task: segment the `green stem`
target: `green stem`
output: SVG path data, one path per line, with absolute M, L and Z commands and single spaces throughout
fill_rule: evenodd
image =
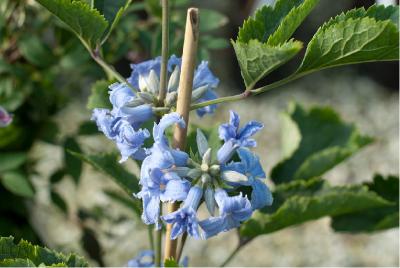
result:
M 242 247 L 243 245 L 239 243 L 238 245 L 233 251 L 225 260 L 219 267 L 225 267 L 232 259 Z
M 244 99 L 248 97 L 261 94 L 266 92 L 270 90 L 281 86 L 299 78 L 303 76 L 303 74 L 292 74 L 292 75 L 268 85 L 255 89 L 247 90 L 240 94 L 235 95 L 226 97 L 219 98 L 199 103 L 191 105 L 191 110 L 193 110 L 197 109 L 211 105 L 216 104 L 227 102 L 232 102 Z
M 87 50 L 94 61 L 102 67 L 105 73 L 109 76 L 113 77 L 121 83 L 124 83 L 130 88 L 134 91 L 136 91 L 136 89 L 123 77 L 111 66 L 105 62 L 103 58 L 100 55 L 97 48 L 94 52 L 87 42 L 78 35 L 77 35 L 81 42 Z
M 162 0 L 162 40 L 161 63 L 160 80 L 160 84 L 158 100 L 159 103 L 162 107 L 167 93 L 167 87 L 168 71 L 167 73 L 169 50 L 169 0 Z
M 155 267 L 161 267 L 161 261 L 162 241 L 162 229 L 154 231 L 156 232 L 155 251 Z
M 154 245 L 154 241 L 153 230 L 151 225 L 149 225 L 148 228 L 148 235 L 150 247 L 150 249 L 154 251 L 155 250 Z

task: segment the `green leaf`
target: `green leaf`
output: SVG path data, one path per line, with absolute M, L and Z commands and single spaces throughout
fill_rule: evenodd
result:
M 18 46 L 19 50 L 26 60 L 36 66 L 41 67 L 47 67 L 55 63 L 56 61 L 51 49 L 36 36 L 34 35 L 27 35 L 22 37 L 18 41 Z
M 36 267 L 34 263 L 28 259 L 16 258 L 12 259 L 10 258 L 11 259 L 6 259 L 0 260 L 0 266 L 3 267 Z
M 140 218 L 142 212 L 142 208 L 141 201 L 138 200 L 140 199 L 134 199 L 132 196 L 132 194 L 129 198 L 124 195 L 122 195 L 118 192 L 109 190 L 105 190 L 104 193 L 113 200 L 128 208 L 129 209 L 134 212 L 134 214 Z
M 12 170 L 17 168 L 19 167 L 26 162 L 27 158 L 27 156 L 25 152 L 12 152 L 6 153 L 8 152 L 4 152 L 0 153 L 0 173 L 6 171 Z
M 99 134 L 99 131 L 97 126 L 95 122 L 91 121 L 85 121 L 79 126 L 78 135 L 90 135 Z
M 329 21 L 320 28 L 309 43 L 302 63 L 297 72 L 299 74 L 303 74 L 322 69 L 343 65 L 374 61 L 380 61 L 397 60 L 399 57 L 399 51 L 398 26 L 392 22 L 394 17 L 398 17 L 398 8 L 388 7 L 387 9 L 379 6 L 374 6 L 366 11 L 362 9 L 349 11 L 334 18 Z
M 302 49 L 302 42 L 291 40 L 279 46 L 271 46 L 267 44 L 259 42 L 258 40 L 251 40 L 247 43 L 237 42 L 232 42 L 240 67 L 242 76 L 245 82 L 246 88 L 252 88 L 255 84 L 269 73 L 288 61 L 296 55 Z
M 60 169 L 56 171 L 50 176 L 50 180 L 51 184 L 55 184 L 59 182 L 63 179 L 66 174 L 66 171 L 64 169 Z
M 91 88 L 91 94 L 88 99 L 87 107 L 88 109 L 101 108 L 111 108 L 111 104 L 109 100 L 108 88 L 110 84 L 110 82 L 105 80 L 99 80 L 94 83 Z
M 373 182 L 365 183 L 368 188 L 387 200 L 392 202 L 393 205 L 378 209 L 371 209 L 360 212 L 346 214 L 335 217 L 333 217 L 331 224 L 334 231 L 355 233 L 368 232 L 373 232 L 398 227 L 399 223 L 399 178 L 394 176 L 384 177 L 380 175 L 376 175 L 373 180 Z
M 254 237 L 260 235 L 274 232 L 290 226 L 297 225 L 312 220 L 327 216 L 335 216 L 373 208 L 379 208 L 389 206 L 391 203 L 387 201 L 372 191 L 368 191 L 368 187 L 360 185 L 330 186 L 327 182 L 320 179 L 314 179 L 310 181 L 294 181 L 290 183 L 277 186 L 273 195 L 277 202 L 274 204 L 273 211 L 267 214 L 266 211 L 255 212 L 250 220 L 243 224 L 240 231 L 241 235 L 248 237 Z
M 209 35 L 205 35 L 200 37 L 200 47 L 205 47 L 208 49 L 223 49 L 229 47 L 229 43 L 226 39 L 222 38 L 217 38 Z
M 15 194 L 23 197 L 32 198 L 34 195 L 34 190 L 31 184 L 28 179 L 23 173 L 15 171 L 6 171 L 8 172 L 4 172 L 1 176 L 1 182 L 6 189 Z
M 173 257 L 171 257 L 167 259 L 164 262 L 164 267 L 180 267 L 179 265 Z
M 131 2 L 131 0 L 94 0 L 94 6 L 100 13 L 104 15 L 105 18 L 108 22 L 109 27 L 108 28 L 107 34 L 105 37 L 106 39 L 108 36 L 112 31 L 118 23 L 122 15 L 128 7 Z M 102 42 L 106 41 L 105 40 L 104 38 Z
M 66 213 L 68 212 L 68 208 L 67 204 L 61 196 L 56 192 L 52 190 L 50 193 L 51 200 L 53 204 L 57 206 L 62 212 Z
M 286 125 L 290 124 L 294 125 L 290 129 L 295 131 L 294 136 L 299 135 L 300 140 L 296 146 L 287 129 L 283 138 L 288 138 L 282 142 L 291 144 L 285 147 L 290 147 L 293 153 L 285 152 L 286 158 L 273 168 L 271 172 L 271 178 L 276 183 L 280 183 L 298 179 L 308 179 L 319 176 L 334 167 L 372 141 L 371 137 L 362 136 L 354 126 L 343 122 L 333 110 L 327 107 L 315 107 L 307 111 L 297 104 L 292 104 L 288 112 L 284 114 Z
M 121 164 L 118 163 L 117 156 L 116 154 L 106 154 L 86 155 L 76 152 L 70 151 L 69 153 L 74 156 L 91 165 L 95 168 L 109 176 L 126 192 L 130 195 L 133 193 L 137 193 L 139 190 L 138 178 L 124 169 Z
M 70 29 L 79 37 L 87 43 L 89 47 L 93 48 L 100 40 L 104 33 L 108 25 L 106 19 L 95 9 L 91 9 L 89 5 L 82 1 L 60 0 L 36 0 L 71 28 Z
M 201 32 L 211 31 L 212 30 L 217 29 L 227 24 L 228 22 L 228 17 L 227 17 L 223 14 L 214 10 L 204 9 L 200 9 L 200 17 L 201 15 L 200 23 L 199 27 Z
M 88 263 L 81 257 L 74 254 L 65 255 L 61 253 L 58 253 L 49 249 L 34 245 L 24 240 L 22 240 L 17 244 L 14 243 L 14 238 L 10 237 L 0 237 L 0 261 L 6 264 L 10 264 L 12 259 L 22 259 L 22 260 L 15 260 L 15 264 L 22 264 L 25 262 L 21 261 L 26 259 L 25 264 L 32 264 L 32 263 L 36 266 L 42 265 L 49 266 L 64 264 L 63 266 L 74 267 L 87 267 Z
M 80 146 L 79 145 L 76 140 L 72 137 L 67 137 L 64 143 L 64 154 L 65 170 L 67 174 L 71 175 L 74 180 L 75 184 L 79 182 L 82 171 L 82 165 L 81 161 L 72 156 L 69 152 L 70 151 L 81 152 Z
M 239 30 L 237 42 L 247 43 L 251 40 L 256 39 L 263 43 L 268 42 L 266 43 L 272 46 L 282 44 L 289 39 L 297 28 L 318 2 L 318 0 L 278 0 L 274 6 L 266 5 L 258 10 L 253 18 L 248 19 Z

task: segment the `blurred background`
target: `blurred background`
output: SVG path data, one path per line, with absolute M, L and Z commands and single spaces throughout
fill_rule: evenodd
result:
M 115 151 L 114 145 L 98 132 L 90 121 L 91 111 L 85 107 L 93 82 L 105 77 L 103 71 L 94 63 L 77 38 L 58 20 L 38 4 L 29 0 L 1 0 L 0 5 L 0 104 L 14 115 L 14 121 L 8 128 L 0 128 L 0 161 L 16 168 L 9 173 L 0 162 L 0 235 L 21 238 L 66 252 L 74 251 L 87 257 L 92 265 L 109 266 L 121 266 L 147 246 L 147 230 L 128 208 L 116 200 L 119 188 L 105 176 L 66 153 L 67 149 L 94 153 Z M 264 123 L 265 129 L 256 137 L 259 143 L 257 150 L 267 174 L 282 157 L 280 144 L 281 128 L 279 114 L 286 109 L 289 101 L 296 101 L 307 107 L 314 105 L 330 105 L 347 121 L 355 123 L 363 134 L 376 137 L 377 141 L 326 175 L 331 184 L 354 183 L 370 180 L 374 174 L 399 174 L 399 62 L 365 64 L 327 70 L 309 76 L 256 98 L 251 98 L 239 103 L 224 104 L 219 107 L 215 116 L 199 120 L 193 113 L 191 121 L 203 126 L 216 125 L 227 120 L 229 109 L 235 109 L 244 120 L 256 119 Z M 317 221 L 264 236 L 259 237 L 243 248 L 229 265 L 236 266 L 399 266 L 399 230 L 395 229 L 371 234 L 354 235 L 334 233 L 327 218 Z M 199 6 L 202 20 L 199 59 L 209 60 L 212 70 L 222 81 L 217 91 L 220 96 L 236 94 L 244 89 L 237 62 L 229 40 L 236 38 L 239 26 L 260 5 L 274 1 L 250 1 L 172 0 L 171 53 L 181 56 L 184 15 L 188 6 Z M 130 65 L 160 55 L 160 9 L 158 0 L 144 0 L 133 3 L 104 47 L 104 58 L 126 77 L 130 74 Z M 236 237 L 232 231 L 206 241 L 188 241 L 184 254 L 190 256 L 190 266 L 215 266 L 227 257 L 236 244 Z M 351 8 L 372 5 L 374 1 L 354 0 L 322 1 L 293 36 L 297 39 L 307 43 L 320 25 L 331 17 Z M 267 77 L 260 85 L 277 80 L 294 71 L 301 59 L 301 55 Z M 134 162 L 123 164 L 131 170 L 137 172 Z M 22 187 L 15 187 L 16 180 Z

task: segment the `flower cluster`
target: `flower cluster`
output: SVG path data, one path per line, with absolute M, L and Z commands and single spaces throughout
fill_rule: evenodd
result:
M 244 127 L 239 128 L 240 117 L 235 113 L 231 111 L 229 123 L 222 124 L 219 129 L 219 136 L 224 142 L 222 146 L 213 150 L 209 145 L 206 137 L 198 128 L 196 137 L 198 153 L 189 155 L 182 151 L 171 148 L 165 134 L 166 128 L 174 124 L 185 126 L 183 119 L 176 113 L 167 114 L 153 127 L 154 145 L 150 150 L 150 154 L 144 159 L 141 170 L 140 182 L 142 190 L 135 196 L 143 200 L 143 209 L 142 220 L 147 224 L 155 224 L 158 229 L 161 225 L 160 220 L 172 225 L 171 239 L 175 239 L 185 232 L 195 238 L 207 238 L 240 226 L 241 223 L 249 218 L 253 211 L 272 204 L 272 195 L 264 182 L 265 174 L 260 164 L 259 158 L 248 148 L 256 147 L 256 143 L 251 137 L 264 126 L 256 121 L 249 122 Z M 182 202 L 181 206 L 177 211 L 161 216 L 160 202 Z M 200 220 L 197 213 L 200 206 L 204 202 L 210 215 L 208 218 Z M 247 186 L 251 190 L 251 199 L 243 195 L 241 190 Z M 215 212 L 217 208 L 219 212 L 217 216 Z
M 160 74 L 161 58 L 159 57 L 153 60 L 146 61 L 139 64 L 131 64 L 132 72 L 127 81 L 137 90 L 133 91 L 127 84 L 119 83 L 110 85 L 109 98 L 112 105 L 112 110 L 107 109 L 97 108 L 93 110 L 92 120 L 96 121 L 99 129 L 104 133 L 106 137 L 114 141 L 121 153 L 121 162 L 125 161 L 130 157 L 137 159 L 142 160 L 146 157 L 147 152 L 143 147 L 144 142 L 150 135 L 149 130 L 141 128 L 143 123 L 153 118 L 156 113 L 159 106 L 168 110 L 173 110 L 176 105 L 177 97 L 177 91 L 179 83 L 181 60 L 173 55 L 168 62 L 168 70 L 169 78 L 165 103 L 161 105 L 158 101 L 158 97 L 160 85 L 159 78 Z M 218 96 L 213 90 L 218 86 L 219 81 L 212 73 L 208 67 L 208 63 L 204 61 L 197 67 L 194 75 L 192 99 L 193 103 L 214 99 Z M 216 105 L 210 105 L 196 110 L 199 116 L 214 112 Z
M 12 117 L 4 108 L 0 106 L 0 127 L 5 127 L 9 125 L 12 121 Z

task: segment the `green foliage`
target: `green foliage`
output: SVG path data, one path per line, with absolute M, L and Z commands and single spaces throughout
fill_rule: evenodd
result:
M 71 28 L 71 30 L 92 48 L 99 42 L 105 31 L 108 25 L 106 19 L 95 9 L 93 9 L 85 2 L 73 0 L 36 0 Z
M 55 252 L 49 249 L 34 245 L 24 240 L 22 240 L 17 244 L 14 243 L 14 237 L 0 237 L 0 265 L 9 266 L 53 266 L 76 267 L 87 267 L 88 263 L 81 257 L 74 254 L 64 255 L 64 254 Z
M 259 9 L 256 13 L 254 17 L 247 20 L 240 29 L 236 42 L 232 43 L 240 66 L 242 75 L 247 89 L 253 88 L 256 83 L 268 74 L 295 56 L 302 49 L 302 43 L 298 41 L 288 40 L 297 28 L 317 3 L 317 0 L 298 0 L 294 1 L 288 0 L 278 0 L 274 7 L 266 5 Z
M 22 152 L 11 152 L 9 153 L 1 153 L 0 156 L 0 173 L 6 171 L 15 169 L 19 167 L 26 162 L 27 157 L 26 153 Z
M 75 184 L 79 182 L 82 171 L 82 162 L 70 154 L 69 151 L 80 152 L 81 152 L 80 146 L 79 145 L 76 140 L 72 137 L 67 137 L 64 143 L 64 155 L 65 171 L 70 175 L 71 175 L 75 182 Z
M 26 176 L 26 175 L 19 171 L 9 171 L 2 173 L 0 176 L 0 181 L 5 188 L 11 192 L 17 195 L 24 197 L 31 198 L 33 197 L 35 192 L 30 182 Z
M 283 114 L 285 122 L 286 129 L 283 129 L 283 143 L 286 148 L 285 159 L 275 166 L 271 172 L 271 178 L 276 183 L 280 183 L 300 179 L 308 179 L 319 176 L 334 167 L 372 141 L 371 137 L 362 136 L 354 126 L 344 123 L 334 111 L 327 107 L 315 107 L 307 111 L 297 104 L 293 104 L 287 113 Z
M 228 22 L 228 18 L 224 15 L 214 10 L 206 9 L 200 9 L 200 18 L 201 16 L 199 28 L 201 32 L 205 32 L 213 30 L 218 29 L 227 24 Z
M 379 195 L 392 203 L 392 205 L 377 209 L 371 209 L 360 212 L 345 214 L 338 216 L 332 218 L 332 227 L 335 231 L 355 233 L 366 232 L 373 232 L 398 227 L 399 225 L 399 178 L 394 176 L 384 177 L 380 175 L 376 175 L 372 182 L 365 183 L 369 190 L 375 192 Z
M 95 168 L 109 176 L 129 195 L 132 195 L 132 193 L 136 193 L 139 191 L 138 178 L 134 175 L 125 170 L 122 166 L 118 163 L 116 154 L 106 154 L 86 155 L 76 152 L 70 151 L 69 153 L 75 157 L 91 165 Z
M 302 63 L 297 73 L 307 73 L 322 69 L 336 66 L 373 61 L 398 60 L 399 56 L 399 34 L 397 25 L 393 21 L 398 15 L 398 7 L 390 6 L 386 8 L 379 6 L 373 6 L 366 11 L 363 9 L 353 10 L 332 19 L 322 26 L 317 32 L 309 43 Z
M 30 63 L 39 67 L 47 67 L 55 63 L 56 59 L 53 54 L 50 48 L 40 40 L 37 36 L 31 35 L 27 35 L 22 37 L 18 41 L 19 49 L 21 53 Z
M 265 43 L 262 43 L 257 40 L 251 40 L 247 43 L 237 42 L 232 42 L 241 70 L 242 76 L 245 82 L 246 88 L 252 88 L 255 84 L 269 73 L 288 61 L 300 51 L 302 47 L 302 43 L 297 41 L 291 41 L 284 43 L 280 46 L 271 46 Z
M 87 107 L 88 109 L 101 108 L 111 108 L 111 104 L 109 100 L 108 87 L 110 84 L 110 82 L 106 80 L 99 80 L 94 83 L 91 88 L 91 94 L 88 99 Z
M 318 0 L 278 0 L 273 7 L 269 5 L 264 6 L 258 10 L 253 18 L 250 18 L 244 22 L 243 26 L 240 28 L 237 41 L 243 43 L 247 43 L 251 40 L 258 40 L 263 43 L 267 42 L 268 45 L 275 46 L 286 42 L 305 18 L 311 11 L 318 2 Z
M 165 260 L 164 263 L 164 267 L 180 267 L 176 260 L 172 257 L 170 258 Z
M 301 180 L 295 181 L 277 186 L 273 194 L 275 199 L 274 204 L 270 211 L 255 212 L 250 220 L 244 223 L 240 229 L 241 235 L 248 237 L 252 237 L 277 231 L 290 226 L 300 224 L 312 220 L 327 216 L 336 216 L 373 208 L 380 209 L 391 205 L 392 204 L 374 192 L 369 190 L 367 186 L 357 185 L 331 186 L 320 178 L 316 178 L 308 181 Z

